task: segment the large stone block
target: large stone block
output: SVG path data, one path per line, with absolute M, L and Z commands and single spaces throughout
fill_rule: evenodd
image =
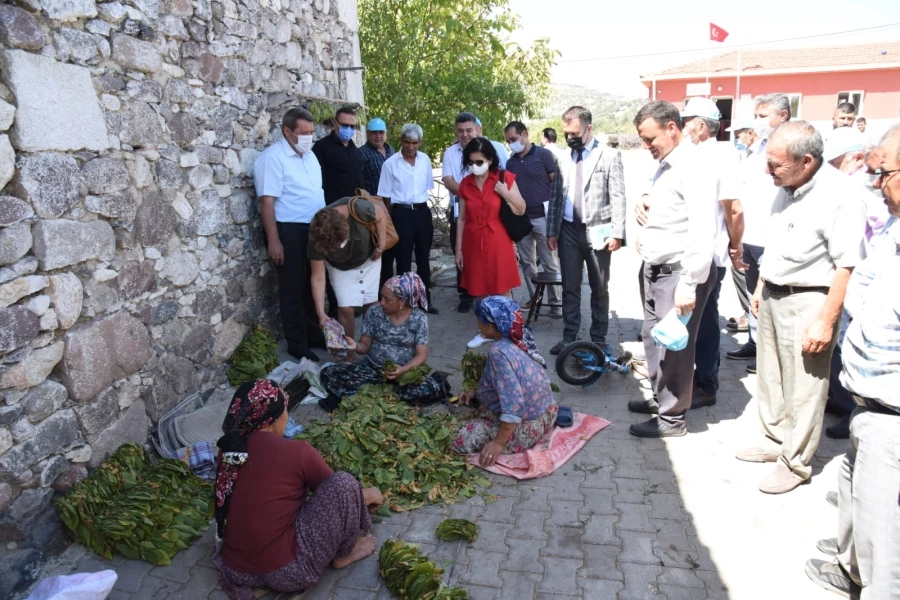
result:
M 95 0 L 41 0 L 41 6 L 50 18 L 59 21 L 73 21 L 82 18 L 91 18 L 97 16 Z
M 12 388 L 20 390 L 31 388 L 38 385 L 46 379 L 62 358 L 65 344 L 61 341 L 45 347 L 30 351 L 20 362 L 5 366 L 0 372 L 0 388 Z
M 78 222 L 65 220 L 45 220 L 37 223 L 33 229 L 34 244 L 33 251 L 43 270 L 52 270 L 82 262 L 91 259 L 112 260 L 115 254 L 115 235 L 111 226 L 105 221 Z
M 137 200 L 134 194 L 126 190 L 125 192 L 99 196 L 87 196 L 85 200 L 85 207 L 92 212 L 99 214 L 106 217 L 119 218 L 131 220 L 135 216 L 137 205 Z
M 23 221 L 6 227 L 0 228 L 0 265 L 9 265 L 15 263 L 24 256 L 25 256 L 32 246 L 31 222 Z
M 202 236 L 213 235 L 222 231 L 229 224 L 228 207 L 227 200 L 219 197 L 215 190 L 205 190 L 196 201 L 192 218 L 185 225 L 183 233 Z
M 228 361 L 248 330 L 248 326 L 239 322 L 236 318 L 232 317 L 225 324 L 223 328 L 215 337 L 213 348 L 213 358 L 216 363 Z
M 9 482 L 15 475 L 29 468 L 39 461 L 67 447 L 81 438 L 74 412 L 70 410 L 64 410 L 55 413 L 35 426 L 35 432 L 33 436 L 0 456 L 0 478 Z
M 39 317 L 23 306 L 14 306 L 0 309 L 0 353 L 5 353 L 24 345 L 36 337 L 39 330 Z
M 19 548 L 0 554 L 0 591 L 11 597 L 19 594 L 23 595 L 33 583 L 37 580 L 46 559 L 45 554 L 41 551 L 31 548 Z
M 83 433 L 89 437 L 99 435 L 117 416 L 119 411 L 117 390 L 111 387 L 99 395 L 94 401 L 78 405 L 74 409 L 77 416 Z
M 130 182 L 130 177 L 124 162 L 118 159 L 106 158 L 96 158 L 85 163 L 81 170 L 82 176 L 91 194 L 109 194 L 127 189 Z
M 20 151 L 35 152 L 48 150 L 69 151 L 84 149 L 100 151 L 109 147 L 109 139 L 97 94 L 93 87 L 89 70 L 84 67 L 61 63 L 46 57 L 17 50 L 7 50 L 2 53 L 3 74 L 16 99 L 17 109 L 16 121 L 11 133 L 13 144 Z M 58 113 L 60 106 L 78 107 L 68 112 L 65 127 L 47 127 L 47 115 Z
M 35 275 L 30 276 L 21 277 L 10 282 L 0 285 L 0 308 L 4 308 L 29 295 L 39 292 L 48 286 L 49 282 L 47 276 Z
M 18 170 L 13 180 L 13 188 L 18 196 L 31 203 L 36 215 L 43 219 L 54 219 L 63 215 L 80 197 L 80 173 L 77 162 L 71 156 L 55 153 L 40 153 L 20 158 Z
M 68 396 L 66 388 L 61 384 L 52 380 L 47 380 L 30 390 L 20 402 L 30 422 L 37 423 L 43 420 L 62 407 Z
M 92 398 L 116 380 L 127 377 L 140 370 L 151 357 L 150 338 L 146 327 L 138 320 L 123 311 L 110 316 L 68 331 L 65 338 L 65 353 L 61 370 L 63 383 L 73 398 L 82 401 Z
M 257 216 L 257 211 L 255 198 L 250 190 L 242 188 L 238 188 L 233 190 L 229 198 L 230 214 L 233 221 L 238 224 L 247 223 Z
M 201 132 L 200 124 L 196 118 L 185 112 L 180 112 L 173 115 L 168 121 L 168 127 L 173 141 L 180 146 L 185 147 L 189 147 Z
M 161 67 L 161 63 L 159 51 L 155 45 L 149 42 L 142 41 L 128 35 L 120 33 L 113 33 L 111 46 L 113 60 L 126 69 L 150 73 L 156 73 Z
M 100 38 L 78 30 L 69 28 L 54 33 L 54 45 L 57 47 L 57 59 L 84 65 L 95 63 L 100 54 Z
M 0 190 L 12 179 L 15 172 L 15 153 L 7 135 L 0 135 Z
M 141 444 L 146 443 L 149 434 L 150 422 L 146 412 L 145 405 L 142 400 L 138 400 L 117 420 L 95 438 L 90 440 L 92 451 L 92 455 L 89 463 L 92 468 L 96 467 L 112 452 L 126 442 L 135 442 Z
M 146 260 L 139 263 L 133 263 L 126 266 L 120 270 L 116 279 L 116 284 L 118 288 L 120 297 L 125 300 L 130 300 L 138 297 L 145 292 L 153 292 L 156 288 L 156 273 L 152 261 Z
M 12 124 L 14 120 L 16 110 L 14 106 L 0 99 L 0 131 L 6 131 Z
M 19 199 L 12 196 L 0 196 L 0 227 L 4 227 L 16 223 L 33 216 L 34 212 L 28 204 Z
M 159 189 L 179 189 L 184 181 L 184 175 L 182 169 L 176 164 L 170 161 L 161 159 L 156 164 L 156 170 Z
M 163 141 L 163 134 L 158 115 L 148 103 L 139 101 L 130 101 L 122 116 L 119 137 L 122 142 L 134 147 L 143 147 L 152 146 Z
M 46 43 L 46 37 L 43 30 L 31 14 L 20 8 L 8 4 L 0 5 L 0 44 L 13 48 L 18 48 L 26 50 L 40 50 Z
M 83 305 L 83 286 L 79 278 L 72 273 L 62 273 L 49 276 L 49 286 L 47 292 L 51 299 L 61 329 L 67 329 L 74 325 L 81 313 Z
M 166 203 L 158 191 L 144 193 L 142 202 L 136 214 L 134 231 L 136 240 L 145 247 L 152 247 L 165 245 L 174 230 L 176 223 L 175 213 L 171 206 Z
M 199 265 L 196 257 L 192 254 L 178 250 L 166 257 L 164 265 L 160 275 L 170 281 L 174 285 L 178 287 L 186 286 L 192 283 L 199 275 Z

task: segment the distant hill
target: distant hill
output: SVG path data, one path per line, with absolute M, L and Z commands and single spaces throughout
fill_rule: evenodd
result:
M 574 105 L 581 105 L 587 107 L 592 112 L 595 131 L 605 133 L 634 133 L 634 128 L 631 121 L 641 106 L 647 102 L 647 97 L 626 97 L 605 93 L 579 86 L 564 84 L 556 84 L 544 112 L 541 123 L 557 122 L 564 111 Z

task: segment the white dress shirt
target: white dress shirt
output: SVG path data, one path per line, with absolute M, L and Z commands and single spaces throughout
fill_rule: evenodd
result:
M 404 158 L 401 152 L 397 152 L 384 161 L 380 178 L 377 195 L 390 198 L 392 204 L 410 204 L 426 202 L 429 200 L 429 191 L 434 188 L 434 184 L 430 159 L 424 152 L 418 152 L 415 161 L 415 165 L 410 165 Z
M 680 262 L 682 267 L 675 295 L 687 298 L 696 298 L 696 287 L 707 280 L 713 258 L 716 236 L 717 177 L 712 176 L 704 166 L 698 149 L 688 140 L 684 140 L 660 162 L 650 191 L 651 205 L 648 219 L 640 236 L 641 253 L 645 262 L 651 265 L 660 265 Z
M 321 167 L 315 155 L 311 150 L 299 156 L 284 139 L 264 150 L 256 159 L 253 168 L 255 186 L 257 197 L 271 196 L 276 199 L 274 204 L 275 218 L 277 222 L 297 223 L 310 223 L 316 212 L 325 206 Z
M 739 195 L 744 213 L 745 227 L 743 238 L 743 243 L 756 246 L 764 246 L 766 238 L 766 223 L 771 212 L 771 208 L 779 189 L 774 183 L 770 175 L 766 174 L 766 158 L 765 147 L 768 140 L 761 140 L 751 148 L 751 154 L 742 161 L 738 170 Z
M 717 202 L 716 225 L 717 229 L 714 258 L 717 266 L 722 267 L 729 265 L 730 261 L 728 253 L 730 238 L 726 223 L 724 207 L 721 202 L 739 199 L 737 170 L 740 163 L 738 154 L 731 143 L 720 143 L 714 138 L 710 138 L 698 144 L 698 149 L 703 157 L 702 161 L 717 178 Z
M 568 222 L 573 222 L 574 218 L 574 199 L 572 195 L 571 190 L 575 188 L 574 182 L 576 181 L 576 164 L 577 151 L 571 150 L 565 153 L 568 159 L 566 163 L 560 163 L 560 169 L 567 169 L 567 180 L 573 182 L 573 185 L 567 186 L 563 214 L 563 219 Z M 582 163 L 586 162 L 591 154 L 599 144 L 597 138 L 592 136 L 582 151 Z M 590 173 L 583 173 L 583 177 L 590 177 Z M 566 161 L 566 158 L 561 159 Z

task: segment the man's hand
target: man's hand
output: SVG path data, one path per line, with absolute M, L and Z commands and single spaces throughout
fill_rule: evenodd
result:
M 458 398 L 459 403 L 465 406 L 469 406 L 475 397 L 475 390 L 464 390 L 459 393 Z
M 751 298 L 750 303 L 750 308 L 753 315 L 758 318 L 760 309 L 761 297 L 760 289 L 761 290 L 762 283 L 763 284 L 761 280 L 757 285 L 757 289 Z
M 649 196 L 645 194 L 641 198 L 635 205 L 635 217 L 639 225 L 643 226 L 647 223 L 649 216 Z
M 548 237 L 547 240 L 547 246 L 549 250 L 553 251 L 557 251 L 558 249 L 558 238 L 556 237 Z
M 612 252 L 616 251 L 622 247 L 622 241 L 617 238 L 610 237 L 606 241 L 602 249 Z
M 821 318 L 818 318 L 805 328 L 802 347 L 804 352 L 815 354 L 819 354 L 825 351 L 831 342 L 833 335 L 833 327 Z
M 456 253 L 455 259 L 456 265 L 456 266 L 458 270 L 462 271 L 464 268 L 463 254 L 462 254 L 461 250 Z
M 504 445 L 492 439 L 483 447 L 479 457 L 479 462 L 482 467 L 489 467 L 496 463 L 497 459 L 502 453 Z
M 729 257 L 732 263 L 733 267 L 739 271 L 745 271 L 749 269 L 749 265 L 743 261 L 743 248 L 734 249 L 729 247 L 728 251 Z
M 675 295 L 675 307 L 678 315 L 683 316 L 688 315 L 693 312 L 696 305 L 696 299 L 693 297 L 686 297 Z
M 268 248 L 269 255 L 275 264 L 280 266 L 284 264 L 284 249 L 279 239 L 278 241 L 270 242 Z

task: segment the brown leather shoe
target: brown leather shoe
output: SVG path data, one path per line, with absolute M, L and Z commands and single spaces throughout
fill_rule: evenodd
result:
M 773 463 L 778 460 L 778 456 L 759 447 L 751 447 L 739 450 L 735 455 L 737 459 L 747 462 L 766 463 Z
M 780 494 L 788 492 L 809 481 L 808 479 L 802 479 L 780 461 L 774 472 L 763 480 L 759 486 L 759 490 L 764 493 L 771 494 Z

